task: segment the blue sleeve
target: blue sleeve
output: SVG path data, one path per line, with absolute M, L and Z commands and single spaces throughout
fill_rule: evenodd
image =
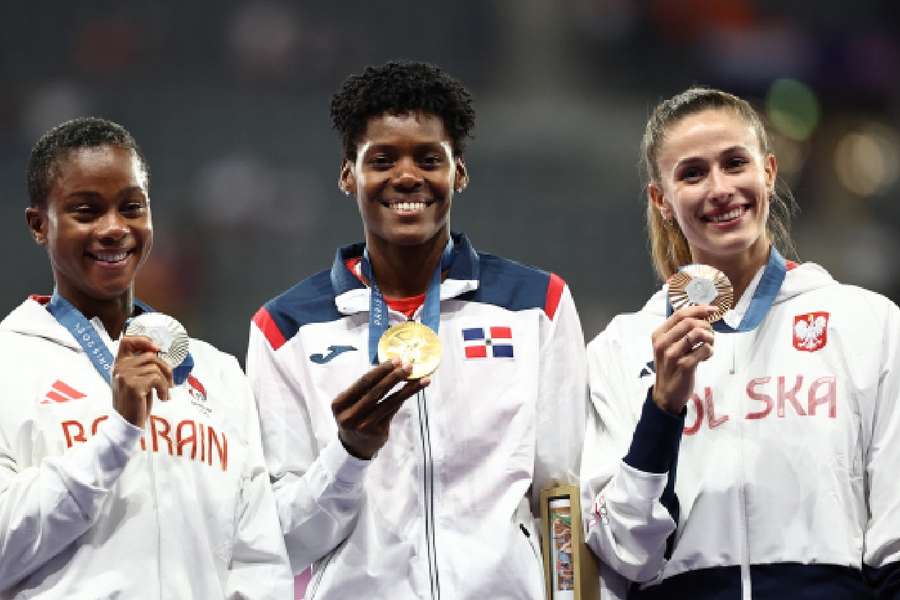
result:
M 652 399 L 652 386 L 648 391 L 638 423 L 636 427 L 628 453 L 623 460 L 630 466 L 641 471 L 655 473 L 668 473 L 666 486 L 659 502 L 666 508 L 676 525 L 679 521 L 680 507 L 675 491 L 678 456 L 686 412 L 686 408 L 678 415 L 674 415 L 658 407 Z M 670 559 L 674 546 L 675 532 L 667 538 L 665 557 Z

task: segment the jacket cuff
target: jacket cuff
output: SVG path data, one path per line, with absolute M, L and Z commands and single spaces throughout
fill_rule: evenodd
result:
M 349 454 L 339 439 L 335 435 L 335 439 L 324 448 L 319 459 L 325 470 L 332 476 L 335 481 L 350 487 L 361 484 L 367 466 L 371 464 L 372 460 L 359 459 Z
M 665 473 L 670 470 L 677 454 L 683 431 L 686 409 L 679 415 L 674 415 L 658 407 L 652 399 L 653 387 L 649 387 L 641 415 L 636 427 L 629 450 L 623 460 L 628 465 L 638 470 L 650 473 Z
M 124 419 L 115 409 L 105 421 L 99 425 L 98 431 L 102 433 L 114 446 L 120 448 L 123 452 L 129 456 L 135 452 L 137 447 L 137 442 L 143 434 L 143 430 Z

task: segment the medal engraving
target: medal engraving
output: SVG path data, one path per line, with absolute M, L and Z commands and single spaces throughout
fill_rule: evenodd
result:
M 419 379 L 433 373 L 439 365 L 442 354 L 442 347 L 439 337 L 432 329 L 420 323 L 408 321 L 390 327 L 382 336 L 378 343 L 378 359 L 381 363 L 397 357 L 404 363 L 412 364 L 412 371 L 407 379 L 412 380 Z
M 189 351 L 189 340 L 185 329 L 176 319 L 161 313 L 154 312 L 141 314 L 129 322 L 126 329 L 125 335 L 136 336 L 144 336 L 150 338 L 160 349 L 159 355 L 170 367 L 175 368 L 183 362 Z
M 675 311 L 687 306 L 702 305 L 711 305 L 717 307 L 716 311 L 706 319 L 712 323 L 722 318 L 726 312 L 733 307 L 733 290 L 730 282 L 726 275 L 720 271 L 707 265 L 691 264 L 683 267 L 668 280 L 668 296 L 670 304 Z

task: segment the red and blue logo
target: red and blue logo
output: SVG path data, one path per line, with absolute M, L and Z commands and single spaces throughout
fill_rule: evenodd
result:
M 514 358 L 514 350 L 511 327 L 502 326 L 483 328 L 468 328 L 462 329 L 465 355 L 466 359 L 492 358 Z

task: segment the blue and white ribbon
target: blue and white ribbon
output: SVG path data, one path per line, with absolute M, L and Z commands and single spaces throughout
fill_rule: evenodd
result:
M 389 313 L 384 297 L 378 286 L 371 266 L 367 249 L 365 249 L 361 261 L 361 271 L 370 288 L 369 337 L 369 355 L 371 364 L 378 364 L 378 342 L 389 326 Z M 421 321 L 437 334 L 439 330 L 440 320 L 440 287 L 443 271 L 449 268 L 452 261 L 454 244 L 451 236 L 442 253 L 440 262 L 435 269 L 427 289 L 423 306 Z

